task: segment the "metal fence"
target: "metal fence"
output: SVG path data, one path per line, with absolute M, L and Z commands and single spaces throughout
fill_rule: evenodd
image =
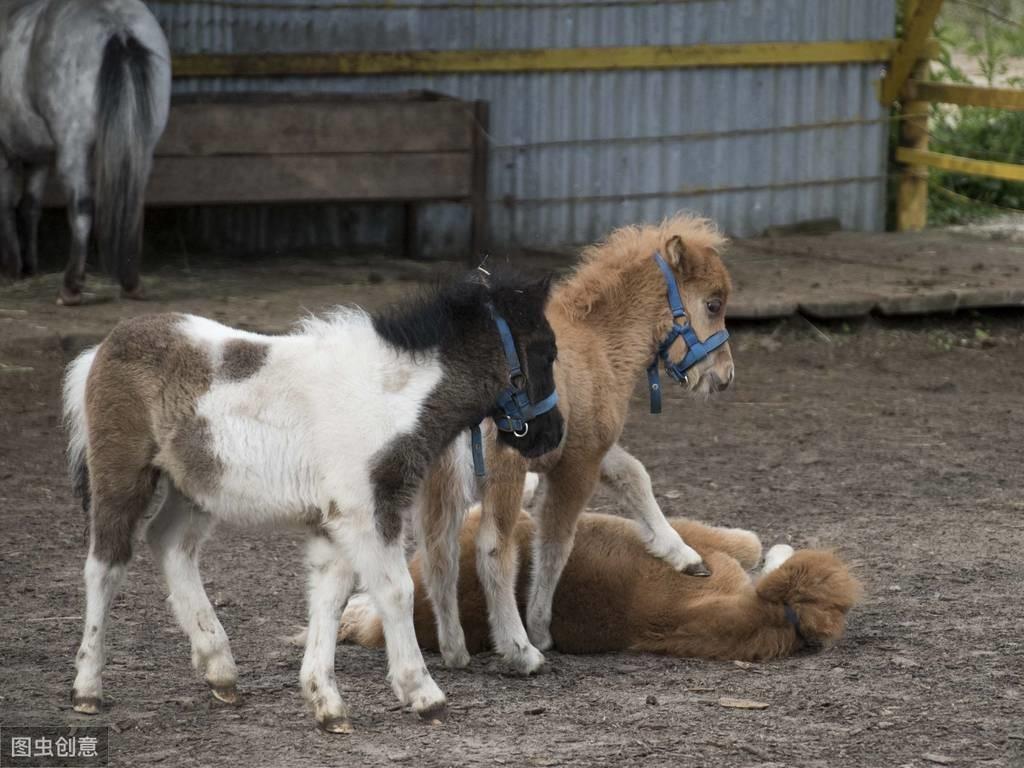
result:
M 683 207 L 714 217 L 731 235 L 755 235 L 769 226 L 835 216 L 849 229 L 878 230 L 884 226 L 887 115 L 874 90 L 885 54 L 846 63 L 786 64 L 787 45 L 777 46 L 756 66 L 630 66 L 631 58 L 660 46 L 713 46 L 719 54 L 731 44 L 785 43 L 796 52 L 816 43 L 891 41 L 896 0 L 618 0 L 410 1 L 334 3 L 323 0 L 158 0 L 150 4 L 166 30 L 175 55 L 201 61 L 203 55 L 442 51 L 489 53 L 490 71 L 432 72 L 429 62 L 388 74 L 294 76 L 178 77 L 176 92 L 261 91 L 331 91 L 362 92 L 430 90 L 491 103 L 490 219 L 495 247 L 539 247 L 591 241 L 619 224 L 660 218 Z M 287 214 L 265 208 L 196 214 L 208 233 L 249 239 L 253 248 L 384 240 L 400 214 L 382 207 L 334 208 L 294 211 L 292 226 L 268 226 Z M 436 205 L 420 216 L 420 246 L 426 253 L 460 250 L 465 244 L 467 213 L 457 206 Z M 497 71 L 507 51 L 538 51 L 567 64 L 533 71 Z M 580 49 L 628 47 L 606 70 L 572 66 Z

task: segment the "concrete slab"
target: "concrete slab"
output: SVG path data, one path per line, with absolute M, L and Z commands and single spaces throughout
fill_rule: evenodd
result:
M 737 289 L 728 311 L 731 318 L 758 319 L 777 317 L 786 309 L 822 319 L 851 318 L 874 312 L 890 315 L 926 314 L 968 308 L 1024 306 L 1024 243 L 989 238 L 945 230 L 932 230 L 921 233 L 880 234 L 846 233 L 739 240 L 731 244 L 727 259 Z

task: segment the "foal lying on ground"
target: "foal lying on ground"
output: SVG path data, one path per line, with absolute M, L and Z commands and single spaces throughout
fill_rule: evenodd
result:
M 753 579 L 747 572 L 761 560 L 761 543 L 752 531 L 711 527 L 683 519 L 670 519 L 671 526 L 704 557 L 712 572 L 710 578 L 698 579 L 680 573 L 648 553 L 638 524 L 619 517 L 587 513 L 580 518 L 574 547 L 554 595 L 551 629 L 555 649 L 574 654 L 619 651 L 655 652 L 683 657 L 757 661 L 789 655 L 805 647 L 819 647 L 841 637 L 847 613 L 857 600 L 861 588 L 843 563 L 830 552 L 775 546 L 769 550 L 761 573 Z M 475 654 L 491 647 L 485 597 L 475 570 L 480 510 L 475 508 L 461 532 L 460 610 L 468 649 Z M 362 594 L 351 599 L 342 617 L 341 638 L 368 647 L 381 647 L 384 642 L 380 615 Z M 421 557 L 417 555 L 410 564 L 415 584 L 415 621 L 417 637 L 423 649 L 438 650 L 437 631 L 423 578 Z M 532 538 L 536 535 L 536 522 L 523 512 L 515 528 L 515 544 L 522 561 L 517 593 L 520 611 L 525 611 Z
M 82 354 L 70 367 L 65 384 L 65 412 L 71 435 L 69 458 L 76 487 L 91 515 L 91 546 L 85 569 L 87 607 L 72 699 L 77 712 L 94 713 L 100 708 L 106 622 L 111 602 L 123 580 L 136 527 L 148 509 L 152 518 L 145 535 L 165 575 L 174 614 L 191 639 L 193 663 L 221 701 L 236 701 L 236 669 L 227 638 L 204 591 L 197 564 L 199 547 L 214 522 L 305 526 L 309 531 L 309 632 L 301 673 L 302 690 L 323 729 L 346 733 L 351 727 L 334 678 L 337 619 L 357 580 L 376 602 L 387 639 L 389 678 L 400 701 L 429 719 L 441 719 L 447 701 L 426 670 L 415 638 L 411 610 L 413 591 L 402 542 L 402 516 L 430 463 L 462 433 L 488 416 L 509 416 L 505 406 L 512 368 L 526 379 L 515 392 L 535 404 L 553 392 L 554 336 L 543 315 L 548 284 L 487 286 L 468 281 L 431 294 L 404 311 L 372 317 L 352 308 L 305 322 L 292 336 L 268 337 L 233 329 L 203 318 L 178 314 L 151 315 L 121 323 L 99 346 Z M 562 417 L 556 407 L 528 420 L 528 434 L 512 443 L 525 455 L 537 456 L 557 445 L 562 435 Z
M 675 568 L 702 577 L 709 573 L 699 554 L 666 523 L 643 465 L 617 444 L 624 427 L 637 380 L 647 369 L 654 405 L 662 397 L 656 369 L 663 361 L 670 374 L 690 391 L 706 395 L 726 388 L 735 376 L 725 328 L 725 311 L 730 288 L 729 276 L 718 252 L 726 242 L 709 221 L 681 214 L 656 226 L 627 227 L 614 231 L 607 241 L 585 250 L 578 269 L 556 286 L 546 313 L 558 340 L 559 358 L 554 374 L 566 425 L 565 441 L 555 450 L 532 463 L 510 450 L 490 450 L 483 488 L 476 566 L 487 601 L 495 648 L 519 673 L 533 673 L 543 664 L 542 650 L 552 645 L 549 630 L 553 594 L 572 546 L 576 522 L 600 480 L 610 486 L 641 525 L 640 533 L 647 550 Z M 464 666 L 469 660 L 459 620 L 457 597 L 459 527 L 468 504 L 457 492 L 465 485 L 451 472 L 462 464 L 448 459 L 435 465 L 425 482 L 424 507 L 420 517 L 427 588 L 436 610 L 440 648 L 447 666 Z M 546 498 L 536 506 L 538 534 L 534 539 L 526 628 L 516 606 L 517 555 L 511 534 L 520 510 L 524 478 L 528 469 L 546 474 Z

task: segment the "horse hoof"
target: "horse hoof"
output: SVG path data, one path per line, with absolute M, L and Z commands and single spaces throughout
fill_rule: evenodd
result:
M 684 574 L 697 577 L 707 577 L 711 576 L 711 572 L 703 561 L 687 566 L 683 571 Z
M 94 715 L 100 713 L 101 701 L 98 697 L 81 696 L 73 695 L 72 700 L 74 711 L 83 714 Z
M 347 735 L 353 733 L 353 728 L 351 723 L 347 716 L 342 716 L 338 717 L 330 717 L 324 720 L 318 722 L 318 727 L 326 733 L 339 734 Z
M 74 306 L 79 306 L 82 302 L 82 295 L 80 291 L 71 291 L 66 288 L 62 287 L 56 300 L 56 305 L 65 307 Z
M 446 703 L 440 703 L 431 706 L 418 713 L 420 718 L 431 725 L 437 726 L 442 724 L 447 720 L 448 714 L 448 708 Z
M 231 685 L 222 686 L 210 685 L 211 694 L 218 700 L 226 704 L 237 706 L 240 702 L 240 697 L 235 686 Z
M 443 662 L 446 667 L 450 669 L 463 669 L 468 667 L 471 662 L 470 654 L 463 648 L 458 651 L 450 652 L 442 654 Z
M 146 299 L 145 291 L 141 283 L 130 289 L 122 287 L 121 294 L 122 298 L 137 301 L 142 301 Z

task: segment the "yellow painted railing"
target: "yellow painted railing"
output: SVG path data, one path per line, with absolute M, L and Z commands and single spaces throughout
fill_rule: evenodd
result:
M 665 69 L 707 67 L 762 66 L 881 62 L 890 59 L 899 44 L 895 39 L 835 42 L 718 44 L 711 45 L 602 47 L 557 49 L 471 50 L 446 50 L 403 52 L 382 51 L 303 54 L 272 54 L 180 55 L 173 58 L 173 71 L 178 78 L 308 76 L 464 73 L 504 73 L 534 71 L 578 71 L 636 69 Z
M 1011 181 L 1024 181 L 1024 165 L 969 158 L 935 152 L 928 149 L 928 117 L 931 103 L 942 103 L 968 107 L 983 107 L 1022 111 L 1024 107 L 1024 89 L 928 82 L 928 59 L 932 57 L 926 42 L 943 0 L 904 0 L 904 34 L 888 67 L 880 89 L 880 99 L 886 107 L 899 97 L 900 103 L 900 143 L 895 158 L 903 167 L 900 176 L 897 204 L 897 230 L 922 230 L 927 224 L 928 168 Z

